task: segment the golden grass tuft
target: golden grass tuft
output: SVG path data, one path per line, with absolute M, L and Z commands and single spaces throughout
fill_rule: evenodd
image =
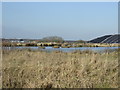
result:
M 118 88 L 118 53 L 117 51 L 109 52 L 111 53 L 106 52 L 102 53 L 98 53 L 90 51 L 86 51 L 66 52 L 52 52 L 36 51 L 32 51 L 25 49 L 27 50 L 10 50 L 12 51 L 3 50 L 3 65 L 2 72 L 3 80 L 2 85 L 3 83 L 3 88 Z

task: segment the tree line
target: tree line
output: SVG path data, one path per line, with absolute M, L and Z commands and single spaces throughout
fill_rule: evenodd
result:
M 40 40 L 43 42 L 65 42 L 65 41 L 62 37 L 56 36 L 47 36 L 49 37 L 45 37 Z M 85 43 L 85 41 L 83 40 L 77 40 L 77 42 L 81 43 Z

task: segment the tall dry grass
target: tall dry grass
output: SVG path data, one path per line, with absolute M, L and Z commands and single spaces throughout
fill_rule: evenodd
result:
M 85 51 L 67 52 L 69 53 L 57 51 L 51 52 L 38 51 L 26 50 L 13 50 L 11 51 L 7 50 L 3 50 L 3 66 L 2 71 L 3 69 L 2 77 L 3 75 L 3 80 L 2 85 L 3 83 L 3 88 L 118 88 L 118 51 L 99 53 L 98 53 L 91 51 Z

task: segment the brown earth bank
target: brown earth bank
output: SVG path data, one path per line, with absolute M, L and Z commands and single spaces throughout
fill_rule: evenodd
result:
M 64 52 L 58 51 L 49 52 L 26 49 L 20 50 L 15 49 L 17 50 L 4 50 L 2 51 L 3 55 L 2 66 L 2 84 L 3 88 L 48 88 L 46 87 L 53 88 L 118 88 L 118 54 L 119 50 L 115 50 L 111 52 L 110 51 L 102 52 L 104 53 L 99 53 L 87 50 L 85 51 Z
M 45 46 L 59 47 L 67 48 L 74 47 L 118 47 L 119 46 L 120 48 L 120 44 L 116 43 L 65 43 L 67 42 L 63 43 L 51 42 L 38 42 L 40 43 L 34 42 L 28 43 L 14 42 L 2 42 L 2 46 L 5 47 L 10 47 L 23 46 L 29 47 L 30 46 L 43 46 L 47 47 Z

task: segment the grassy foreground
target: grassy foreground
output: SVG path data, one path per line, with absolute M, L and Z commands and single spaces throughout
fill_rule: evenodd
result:
M 11 51 L 3 50 L 3 59 L 2 63 L 3 65 L 2 78 L 2 82 L 3 88 L 118 88 L 118 51 L 114 51 L 112 52 L 108 51 L 103 53 L 96 53 L 92 51 L 85 51 L 67 52 L 69 53 L 57 51 L 52 52 L 36 51 L 29 50 L 25 49 L 27 50 L 13 50 Z

